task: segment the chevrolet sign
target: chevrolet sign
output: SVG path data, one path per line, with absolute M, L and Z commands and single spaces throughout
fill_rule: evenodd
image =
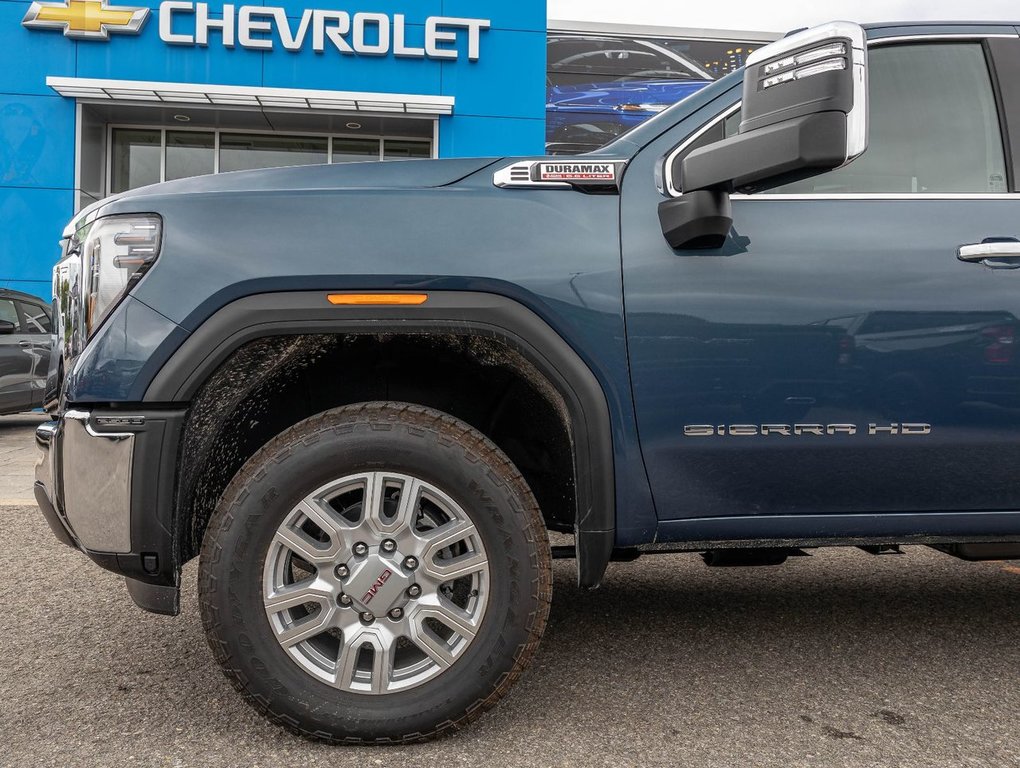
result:
M 490 26 L 490 20 L 467 18 L 433 16 L 426 18 L 423 46 L 413 46 L 407 41 L 405 15 L 369 12 L 350 13 L 336 10 L 305 9 L 299 19 L 289 19 L 285 8 L 259 5 L 223 5 L 220 19 L 211 17 L 208 3 L 183 0 L 166 0 L 160 4 L 159 19 L 160 37 L 165 43 L 208 46 L 210 32 L 217 32 L 224 47 L 239 45 L 244 48 L 270 50 L 274 47 L 274 31 L 284 50 L 300 51 L 310 37 L 313 51 L 323 52 L 328 45 L 343 54 L 383 56 L 456 60 L 460 55 L 455 47 L 462 31 L 466 32 L 468 60 L 477 61 L 480 54 L 480 32 Z M 175 21 L 185 16 L 193 16 L 194 31 L 175 31 Z
M 32 2 L 21 23 L 27 28 L 60 29 L 67 38 L 108 40 L 110 32 L 137 34 L 142 28 L 149 15 L 149 9 L 144 7 L 112 6 L 105 0 L 68 0 L 68 2 Z
M 402 14 L 344 11 L 328 9 L 304 9 L 299 18 L 289 18 L 284 7 L 226 4 L 211 10 L 209 3 L 186 0 L 164 0 L 159 7 L 159 36 L 163 42 L 175 45 L 207 46 L 217 38 L 225 48 L 239 47 L 267 51 L 279 44 L 287 51 L 299 51 L 309 43 L 316 53 L 332 48 L 342 54 L 457 60 L 461 54 L 457 43 L 466 38 L 467 59 L 474 62 L 480 58 L 481 32 L 491 27 L 488 19 L 436 16 L 426 17 L 421 42 L 409 39 L 406 17 Z M 69 0 L 65 2 L 45 2 L 38 0 L 32 3 L 21 24 L 27 28 L 61 29 L 67 37 L 107 40 L 110 32 L 139 33 L 148 16 L 148 8 L 110 6 L 106 0 Z

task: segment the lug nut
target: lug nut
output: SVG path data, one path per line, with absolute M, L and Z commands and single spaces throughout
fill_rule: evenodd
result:
M 341 565 L 336 566 L 335 571 L 336 576 L 341 579 L 346 579 L 349 575 L 349 568 L 345 565 L 341 564 Z
M 365 612 L 361 614 L 361 620 L 366 623 L 372 623 L 375 619 L 374 615 L 369 612 Z
M 338 598 L 338 601 L 341 606 L 350 606 L 352 603 L 352 598 L 348 595 L 344 593 L 341 593 Z
M 412 598 L 416 598 L 420 596 L 422 591 L 420 586 L 416 584 L 412 584 L 407 590 L 407 595 Z
M 368 551 L 367 545 L 361 542 L 359 542 L 354 545 L 352 549 L 353 553 L 357 556 L 362 557 L 366 555 Z
M 389 613 L 389 617 L 394 620 L 399 620 L 403 615 L 403 610 L 398 607 L 392 609 Z
M 387 539 L 382 542 L 381 547 L 383 551 L 387 552 L 391 552 L 395 551 L 397 545 L 395 541 L 391 539 Z
M 418 565 L 418 559 L 412 556 L 406 557 L 403 564 L 406 569 L 410 570 L 414 570 Z

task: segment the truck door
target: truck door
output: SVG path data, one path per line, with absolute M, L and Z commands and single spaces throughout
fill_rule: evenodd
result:
M 673 251 L 660 235 L 655 208 L 663 198 L 662 157 L 719 138 L 738 123 L 738 86 L 638 153 L 628 169 L 622 196 L 623 259 L 628 341 L 641 444 L 660 520 L 735 517 L 1013 510 L 1020 508 L 1020 486 L 1013 480 L 1020 458 L 1020 209 L 1013 163 L 1020 156 L 1006 129 L 1018 130 L 1018 42 L 1012 27 L 987 27 L 981 35 L 897 38 L 870 41 L 870 146 L 863 156 L 841 169 L 765 193 L 732 199 L 734 228 L 722 249 Z

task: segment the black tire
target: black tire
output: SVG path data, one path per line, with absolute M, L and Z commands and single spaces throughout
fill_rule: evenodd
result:
M 544 523 L 534 497 L 520 473 L 497 446 L 469 425 L 439 411 L 414 405 L 377 402 L 337 408 L 309 418 L 279 435 L 248 460 L 226 489 L 210 521 L 201 550 L 199 593 L 202 622 L 210 645 L 226 676 L 254 707 L 275 722 L 303 736 L 331 742 L 373 743 L 418 741 L 447 733 L 472 721 L 495 704 L 518 679 L 536 651 L 547 621 L 551 598 L 551 556 Z M 263 566 L 278 525 L 300 499 L 322 484 L 351 472 L 381 470 L 410 473 L 437 486 L 461 504 L 478 530 L 489 559 L 489 602 L 475 638 L 450 668 L 414 688 L 376 696 L 333 688 L 302 669 L 281 647 L 266 616 L 262 590 Z

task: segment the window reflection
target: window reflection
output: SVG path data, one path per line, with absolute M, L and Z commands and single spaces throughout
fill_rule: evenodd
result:
M 215 136 L 213 132 L 184 131 L 166 131 L 166 157 L 165 180 L 172 180 L 213 173 L 215 169 Z
M 161 172 L 161 131 L 157 129 L 114 129 L 112 135 L 112 145 L 111 192 L 115 193 L 160 182 Z
M 220 141 L 220 172 L 277 167 L 326 163 L 328 158 L 328 139 L 324 137 L 316 137 L 254 134 L 222 133 Z

